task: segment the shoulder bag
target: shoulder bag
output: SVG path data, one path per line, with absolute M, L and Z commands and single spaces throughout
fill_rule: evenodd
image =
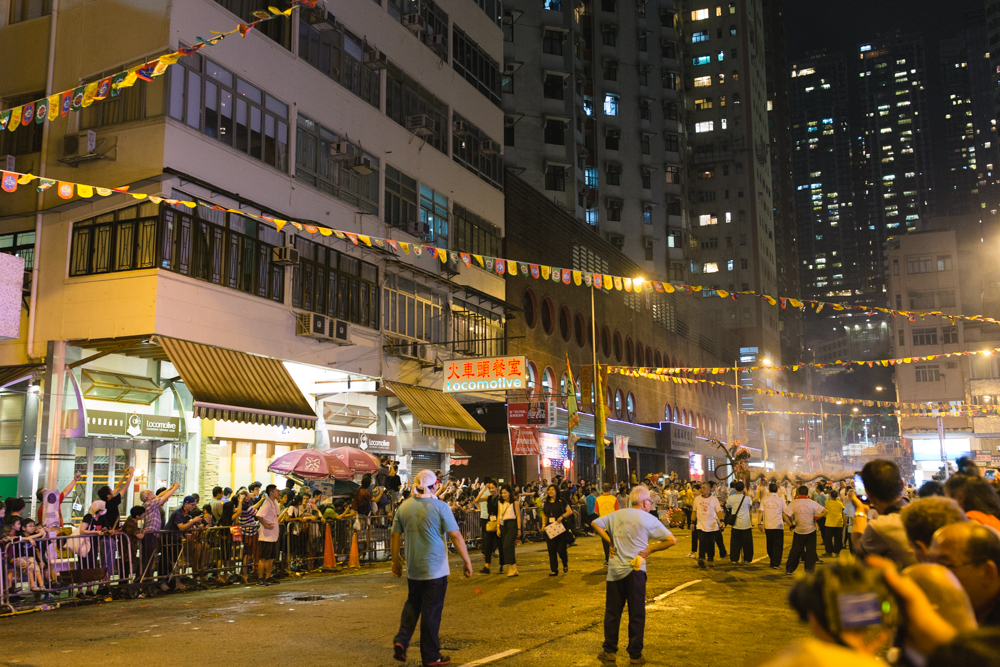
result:
M 740 511 L 746 499 L 746 495 L 743 493 L 743 498 L 740 503 L 736 512 L 732 512 L 727 506 L 726 513 L 724 520 L 725 525 L 730 526 L 734 526 L 737 520 Z

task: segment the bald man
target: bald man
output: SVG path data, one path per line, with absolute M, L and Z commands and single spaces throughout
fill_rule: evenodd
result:
M 994 531 L 980 524 L 969 522 L 950 524 L 942 527 L 934 535 L 928 553 L 931 560 L 950 569 L 960 581 L 968 596 L 981 626 L 1000 627 L 1000 536 Z

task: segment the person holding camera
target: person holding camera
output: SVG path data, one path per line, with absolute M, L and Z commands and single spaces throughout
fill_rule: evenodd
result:
M 791 519 L 791 523 L 793 530 L 793 539 L 786 564 L 786 575 L 792 576 L 804 554 L 805 564 L 805 571 L 810 574 L 814 571 L 817 560 L 817 519 L 825 515 L 826 510 L 809 497 L 809 490 L 807 486 L 802 485 L 798 487 L 798 496 L 785 507 L 784 514 Z
M 904 487 L 899 467 L 894 461 L 875 459 L 865 465 L 860 474 L 871 505 L 860 499 L 853 489 L 850 493 L 850 499 L 854 507 L 853 524 L 851 536 L 853 551 L 860 559 L 870 555 L 883 556 L 895 562 L 901 568 L 916 563 L 916 557 L 908 539 L 900 514 L 901 510 L 909 503 L 904 496 Z M 876 518 L 869 517 L 872 508 L 879 514 Z

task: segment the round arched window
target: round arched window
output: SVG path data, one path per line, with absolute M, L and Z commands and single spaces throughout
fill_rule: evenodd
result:
M 527 364 L 527 394 L 529 398 L 533 399 L 536 395 L 538 391 L 538 376 L 537 369 L 534 362 L 529 361 Z
M 525 323 L 528 328 L 532 328 L 536 325 L 537 319 L 537 298 L 533 290 L 529 288 L 525 290 L 523 297 L 523 303 L 522 305 L 524 313 Z
M 636 403 L 634 394 L 631 392 L 627 395 L 626 406 L 626 412 L 627 418 L 629 422 L 636 422 Z
M 626 339 L 625 348 L 626 359 L 627 365 L 631 367 L 635 366 L 635 346 L 632 339 L 629 335 Z
M 654 358 L 656 367 L 659 368 L 663 367 L 662 358 L 660 351 L 657 350 L 655 353 L 655 357 Z
M 582 314 L 578 312 L 576 315 L 574 323 L 574 332 L 576 341 L 579 347 L 584 347 L 586 338 L 585 329 L 586 325 Z
M 605 357 L 611 357 L 611 338 L 609 329 L 606 325 L 602 327 L 601 334 L 601 345 L 602 351 Z
M 575 391 L 576 395 L 577 403 L 578 408 L 582 406 L 583 401 L 581 378 L 578 376 L 575 381 L 576 387 Z M 593 394 L 594 386 L 592 382 L 590 395 L 587 400 L 593 405 Z
M 614 408 L 615 414 L 618 419 L 622 419 L 624 415 L 624 391 L 620 388 L 616 390 L 614 398 Z
M 645 349 L 641 341 L 637 342 L 635 347 L 636 355 L 636 367 L 645 367 Z
M 555 378 L 554 373 L 551 367 L 546 367 L 542 375 L 542 387 L 543 395 L 546 400 L 552 399 L 555 391 Z
M 559 402 L 562 407 L 567 407 L 567 404 L 569 392 L 567 386 L 568 376 L 566 372 L 563 372 L 560 378 L 559 389 Z
M 614 356 L 617 362 L 621 362 L 623 355 L 623 347 L 622 338 L 620 332 L 616 330 L 614 334 L 613 341 L 613 346 Z
M 654 362 L 654 357 L 653 352 L 651 347 L 647 346 L 645 353 L 646 364 L 651 366 Z
M 560 308 L 559 320 L 560 332 L 564 341 L 569 342 L 572 336 L 571 321 L 571 315 L 569 310 L 565 305 Z
M 664 416 L 664 421 L 671 422 L 673 419 L 673 414 L 672 409 L 669 403 L 665 405 Z
M 541 308 L 541 320 L 543 328 L 546 334 L 551 334 L 554 329 L 554 307 L 550 297 L 544 297 Z

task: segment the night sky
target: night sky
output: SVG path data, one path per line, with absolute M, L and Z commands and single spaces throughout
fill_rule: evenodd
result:
M 937 52 L 936 43 L 942 37 L 952 37 L 963 27 L 966 11 L 985 8 L 984 0 L 951 0 L 947 2 L 924 0 L 843 0 L 819 2 L 815 0 L 786 0 L 788 56 L 794 60 L 817 48 L 825 48 L 831 52 L 853 52 L 863 42 L 873 39 L 878 33 L 896 30 L 923 32 L 929 48 L 928 57 Z M 937 60 L 935 56 L 928 63 Z

